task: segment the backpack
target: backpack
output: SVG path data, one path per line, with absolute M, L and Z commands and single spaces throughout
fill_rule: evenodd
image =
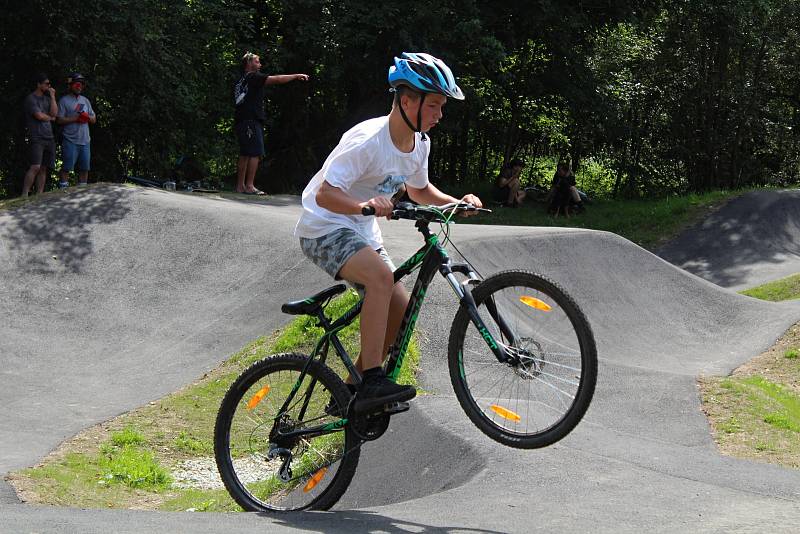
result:
M 234 102 L 236 107 L 240 106 L 244 101 L 248 91 L 248 77 L 246 73 L 235 85 L 234 88 Z

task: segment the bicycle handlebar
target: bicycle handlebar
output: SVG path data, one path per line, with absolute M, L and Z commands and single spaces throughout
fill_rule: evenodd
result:
M 472 204 L 463 202 L 451 203 L 441 206 L 428 206 L 418 205 L 408 202 L 400 202 L 393 208 L 390 218 L 395 219 L 426 220 L 430 222 L 443 222 L 446 220 L 442 216 L 444 212 L 453 211 L 465 212 L 470 211 L 476 212 L 491 213 L 491 210 L 477 207 Z M 375 214 L 375 209 L 371 206 L 366 206 L 362 208 L 362 215 L 369 216 Z

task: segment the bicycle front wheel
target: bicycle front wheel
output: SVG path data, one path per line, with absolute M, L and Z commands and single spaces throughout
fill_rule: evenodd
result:
M 251 365 L 231 386 L 222 403 L 216 420 L 214 445 L 217 465 L 224 484 L 235 501 L 247 511 L 285 511 L 309 509 L 326 510 L 336 503 L 346 490 L 355 472 L 359 456 L 358 441 L 348 426 L 332 425 L 341 419 L 327 414 L 346 413 L 350 395 L 342 380 L 325 365 L 315 361 L 311 363 L 305 376 L 300 379 L 308 359 L 305 355 L 285 354 L 270 357 Z M 313 434 L 287 438 L 285 434 L 305 429 L 318 429 L 329 424 L 327 429 Z M 293 400 L 282 410 L 286 400 L 293 394 Z
M 477 427 L 492 439 L 511 447 L 528 449 L 551 445 L 566 436 L 579 422 L 590 404 L 596 383 L 597 359 L 595 342 L 589 325 L 582 312 L 570 297 L 554 283 L 541 276 L 526 271 L 505 271 L 492 276 L 480 283 L 472 292 L 479 313 L 493 339 L 504 346 L 513 361 L 501 364 L 487 345 L 486 337 L 479 332 L 463 307 L 457 313 L 451 329 L 448 350 L 448 366 L 455 393 L 463 409 Z

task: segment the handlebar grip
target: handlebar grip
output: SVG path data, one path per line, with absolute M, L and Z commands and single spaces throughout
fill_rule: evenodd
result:
M 362 215 L 367 216 L 374 215 L 375 213 L 375 208 L 371 206 L 366 206 L 361 209 Z

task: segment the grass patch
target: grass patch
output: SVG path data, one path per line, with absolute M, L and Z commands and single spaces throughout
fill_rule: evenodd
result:
M 785 387 L 758 376 L 749 377 L 709 378 L 701 380 L 701 389 L 705 410 L 711 422 L 715 438 L 722 452 L 739 457 L 781 464 L 789 467 L 800 468 L 800 396 Z
M 567 218 L 561 217 L 556 218 L 546 213 L 546 205 L 537 203 L 528 203 L 518 208 L 506 208 L 488 204 L 494 213 L 488 215 L 473 217 L 458 221 L 470 224 L 476 224 L 583 228 L 607 231 L 620 235 L 641 246 L 650 249 L 658 247 L 687 227 L 742 192 L 719 191 L 702 194 L 696 194 L 652 200 L 595 200 L 589 205 L 584 213 Z M 484 192 L 482 198 L 491 198 L 489 193 Z
M 213 454 L 213 443 L 210 441 L 196 438 L 183 430 L 175 439 L 175 447 L 178 451 L 192 455 L 197 454 Z
M 23 500 L 34 503 L 85 508 L 117 508 L 207 511 L 240 511 L 224 489 L 181 488 L 176 479 L 181 463 L 190 460 L 202 461 L 215 469 L 213 454 L 213 429 L 218 407 L 228 387 L 243 370 L 254 362 L 274 353 L 283 352 L 310 353 L 321 330 L 309 317 L 297 317 L 280 332 L 254 340 L 214 370 L 184 389 L 84 432 L 64 444 L 38 466 L 11 474 L 8 478 Z M 417 342 L 412 338 L 400 382 L 416 385 L 415 375 L 420 355 Z M 357 355 L 359 347 L 359 321 L 340 331 L 339 337 L 350 354 Z M 329 305 L 327 314 L 337 316 L 358 301 L 356 291 L 349 290 Z M 343 376 L 343 366 L 332 352 L 327 363 Z
M 128 426 L 121 431 L 112 433 L 111 438 L 111 443 L 118 447 L 123 447 L 129 445 L 141 445 L 144 441 L 144 437 L 130 426 Z
M 175 496 L 165 501 L 159 508 L 164 511 L 185 511 L 208 512 L 222 512 L 239 511 L 241 510 L 230 498 L 225 489 L 213 490 L 208 490 L 186 489 Z
M 800 298 L 800 274 L 796 274 L 789 277 L 785 278 L 742 291 L 739 293 L 756 298 L 773 302 Z
M 157 491 L 164 490 L 172 484 L 172 478 L 168 471 L 161 466 L 150 451 L 127 445 L 117 450 L 104 455 L 102 450 L 98 464 L 101 468 L 101 480 L 97 483 L 121 483 L 133 488 L 151 489 Z
M 773 347 L 736 370 L 732 376 L 703 378 L 699 381 L 704 410 L 708 417 L 716 440 L 721 452 L 738 457 L 775 463 L 800 469 L 800 365 L 797 361 L 800 342 L 800 323 L 790 328 Z

